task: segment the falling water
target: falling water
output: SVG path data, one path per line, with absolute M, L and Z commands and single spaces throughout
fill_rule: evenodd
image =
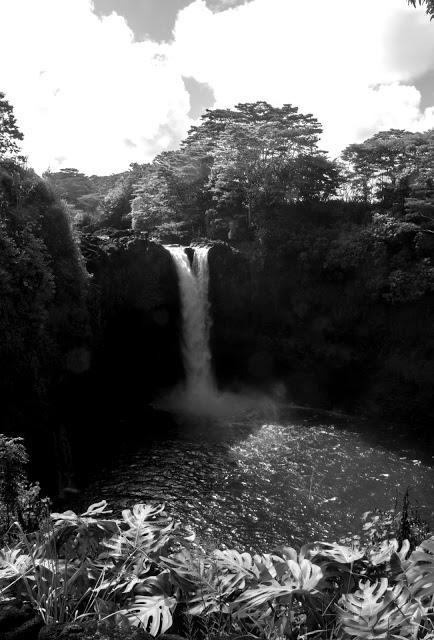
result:
M 253 411 L 270 415 L 275 412 L 275 404 L 268 396 L 264 396 L 257 391 L 253 393 L 247 391 L 235 393 L 228 391 L 218 391 L 212 369 L 212 359 L 210 347 L 210 306 L 208 297 L 209 281 L 208 247 L 196 246 L 192 266 L 183 246 L 167 245 L 166 249 L 170 252 L 178 275 L 182 313 L 182 351 L 186 378 L 184 386 L 177 388 L 158 403 L 160 407 L 178 413 L 193 414 L 202 418 L 218 419 L 231 417 Z
M 167 245 L 167 249 L 171 254 L 178 274 L 182 309 L 182 348 L 186 379 L 185 388 L 182 395 L 182 403 L 192 409 L 198 409 L 216 396 L 215 384 L 212 372 L 210 347 L 209 343 L 210 327 L 210 321 L 208 291 L 209 286 L 208 247 L 195 247 L 192 266 L 183 246 Z

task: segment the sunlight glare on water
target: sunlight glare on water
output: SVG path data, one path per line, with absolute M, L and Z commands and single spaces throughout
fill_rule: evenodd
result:
M 396 497 L 401 497 L 409 486 L 413 503 L 417 505 L 422 516 L 430 520 L 433 509 L 434 469 L 404 445 L 395 451 L 397 434 L 384 432 L 380 438 L 362 430 L 367 426 L 354 426 L 354 421 L 300 411 L 282 410 L 279 419 L 267 422 L 252 415 L 219 425 L 206 422 L 189 431 L 184 423 L 180 431 L 161 441 L 151 441 L 138 450 L 125 452 L 120 463 L 100 474 L 91 484 L 87 493 L 90 499 L 106 498 L 112 505 L 120 509 L 135 502 L 165 502 L 170 513 L 185 523 L 193 526 L 201 538 L 239 548 L 267 550 L 280 543 L 296 544 L 321 539 L 331 541 L 349 533 L 359 533 L 361 514 L 376 507 L 386 509 L 392 508 Z

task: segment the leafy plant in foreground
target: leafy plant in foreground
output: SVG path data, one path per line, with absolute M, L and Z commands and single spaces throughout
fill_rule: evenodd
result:
M 361 548 L 323 542 L 304 545 L 299 551 L 285 546 L 271 553 L 252 554 L 230 549 L 205 551 L 180 529 L 166 513 L 164 507 L 140 504 L 123 511 L 121 518 L 113 518 L 106 501 L 91 505 L 81 516 L 71 511 L 55 513 L 33 534 L 25 534 L 18 524 L 19 536 L 14 544 L 0 550 L 0 598 L 18 597 L 32 605 L 46 623 L 93 620 L 97 624 L 129 629 L 138 628 L 157 636 L 171 629 L 189 628 L 189 637 L 240 636 L 263 637 L 273 640 L 282 637 L 346 640 L 352 638 L 399 638 L 430 639 L 433 633 L 434 569 L 434 537 L 425 540 L 411 554 L 409 541 L 400 544 L 394 539 Z
M 391 589 L 388 584 L 387 578 L 382 578 L 379 583 L 360 582 L 359 589 L 354 593 L 343 596 L 338 607 L 339 617 L 339 624 L 343 630 L 345 638 L 364 638 L 368 639 L 393 637 L 392 634 L 399 633 L 401 637 L 415 637 L 420 619 L 420 608 L 418 603 L 412 600 L 410 593 L 404 584 L 397 584 Z

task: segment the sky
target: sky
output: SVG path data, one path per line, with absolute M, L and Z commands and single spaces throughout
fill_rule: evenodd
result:
M 25 136 L 24 149 L 30 164 L 39 172 L 73 166 L 89 174 L 107 174 L 126 170 L 131 162 L 149 162 L 161 151 L 175 148 L 206 108 L 235 106 L 238 102 L 268 101 L 276 107 L 288 102 L 317 117 L 325 129 L 320 145 L 334 157 L 351 142 L 360 142 L 380 130 L 394 128 L 425 130 L 434 127 L 434 25 L 422 9 L 409 8 L 405 0 L 88 0 L 0 0 L 0 88 L 14 107 L 18 124 Z

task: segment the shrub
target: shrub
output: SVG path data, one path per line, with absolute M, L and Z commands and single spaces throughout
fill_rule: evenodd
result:
M 321 542 L 305 545 L 298 551 L 284 546 L 271 553 L 253 555 L 229 549 L 204 550 L 165 513 L 163 506 L 138 505 L 123 511 L 121 519 L 114 519 L 103 500 L 79 515 L 71 511 L 55 513 L 32 535 L 21 534 L 14 546 L 3 548 L 0 553 L 0 597 L 18 596 L 32 605 L 46 623 L 91 620 L 144 630 L 155 637 L 169 629 L 187 632 L 191 637 L 228 636 L 347 639 L 354 638 L 430 638 L 434 629 L 431 606 L 434 593 L 434 536 L 425 540 L 411 553 L 408 541 L 385 540 L 373 546 L 360 547 Z
M 35 527 L 42 518 L 47 515 L 49 500 L 40 498 L 40 488 L 38 484 L 30 484 L 27 479 L 26 468 L 28 461 L 28 456 L 21 438 L 13 438 L 0 434 L 0 538 L 7 535 L 14 521 L 18 521 L 22 527 L 29 531 L 30 527 Z

